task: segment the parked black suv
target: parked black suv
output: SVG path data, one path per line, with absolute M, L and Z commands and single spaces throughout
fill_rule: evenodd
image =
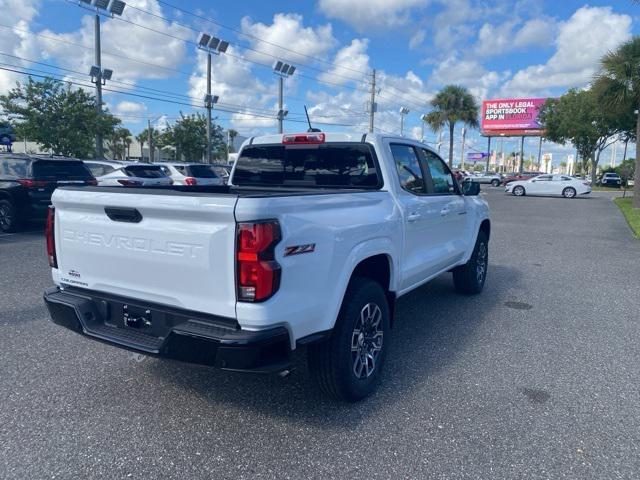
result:
M 50 204 L 52 193 L 58 185 L 97 185 L 97 181 L 82 161 L 75 159 L 19 154 L 0 154 L 0 232 L 12 232 L 17 230 L 25 220 L 45 218 Z

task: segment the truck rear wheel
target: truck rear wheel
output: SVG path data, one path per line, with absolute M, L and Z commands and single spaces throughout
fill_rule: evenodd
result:
M 309 346 L 308 357 L 310 370 L 323 392 L 334 398 L 345 401 L 356 401 L 366 397 L 375 391 L 379 382 L 386 354 L 390 321 L 390 314 L 387 299 L 383 288 L 375 281 L 365 278 L 356 277 L 352 279 L 346 293 L 339 316 L 330 338 Z
M 479 231 L 474 250 L 468 262 L 464 265 L 457 267 L 453 270 L 453 279 L 456 290 L 465 294 L 477 294 L 482 291 L 486 277 L 488 265 L 488 240 L 486 235 L 483 231 Z

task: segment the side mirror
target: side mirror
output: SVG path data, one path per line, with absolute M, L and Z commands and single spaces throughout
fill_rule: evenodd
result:
M 481 189 L 480 186 L 480 182 L 466 181 L 462 183 L 462 194 L 465 196 L 475 196 L 479 195 Z

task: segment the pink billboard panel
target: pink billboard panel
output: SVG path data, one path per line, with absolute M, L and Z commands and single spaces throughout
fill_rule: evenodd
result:
M 481 128 L 483 132 L 491 133 L 497 131 L 508 132 L 512 130 L 541 130 L 542 128 L 538 121 L 539 110 L 547 99 L 545 98 L 527 98 L 525 99 L 504 99 L 483 101 Z

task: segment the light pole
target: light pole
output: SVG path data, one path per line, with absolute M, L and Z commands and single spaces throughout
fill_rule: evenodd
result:
M 464 156 L 465 139 L 466 135 L 466 128 L 462 126 L 462 132 L 461 130 L 462 135 L 461 144 L 461 170 L 464 170 L 465 167 Z
M 400 136 L 404 136 L 403 132 L 404 126 L 404 120 L 405 116 L 411 111 L 408 108 L 403 106 L 404 107 L 401 107 L 399 111 L 400 115 Z
M 295 66 L 277 60 L 273 65 L 273 71 L 279 78 L 279 94 L 277 120 L 278 118 L 278 133 L 283 134 L 283 121 L 288 113 L 288 111 L 284 109 L 283 102 L 283 89 L 284 79 L 291 76 L 295 72 L 296 68 Z
M 425 124 L 428 118 L 426 114 L 422 114 L 420 118 L 421 118 L 421 142 L 425 143 L 424 142 L 424 132 Z
M 107 80 L 110 80 L 113 73 L 111 69 L 102 69 L 101 58 L 100 14 L 106 14 L 112 17 L 116 15 L 121 16 L 126 5 L 122 0 L 79 0 L 79 6 L 95 11 L 94 26 L 94 37 L 95 63 L 90 70 L 91 82 L 95 84 L 96 90 L 96 110 L 99 116 L 103 114 L 102 105 L 102 86 L 104 86 Z M 95 154 L 96 158 L 104 158 L 103 139 L 101 133 L 96 133 L 96 147 Z
M 216 37 L 202 33 L 197 47 L 207 53 L 207 79 L 206 94 L 204 99 L 205 107 L 207 111 L 206 136 L 207 136 L 207 154 L 206 152 L 207 163 L 212 164 L 212 158 L 211 131 L 213 105 L 218 101 L 219 97 L 211 95 L 212 71 L 212 54 L 218 55 L 227 51 L 229 43 Z

